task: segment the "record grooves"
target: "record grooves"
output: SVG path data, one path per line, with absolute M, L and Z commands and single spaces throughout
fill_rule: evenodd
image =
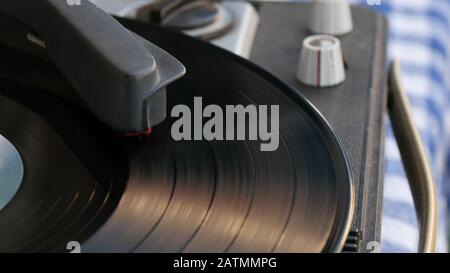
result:
M 107 152 L 107 141 L 98 142 L 101 135 L 97 129 L 95 133 L 85 134 L 90 131 L 88 126 L 72 115 L 63 106 L 61 100 L 40 90 L 2 80 L 2 88 L 0 98 L 0 133 L 15 146 L 21 155 L 24 166 L 24 176 L 21 187 L 16 195 L 6 207 L 0 211 L 0 251 L 5 252 L 20 252 L 65 251 L 66 244 L 70 241 L 82 241 L 97 228 L 113 209 L 119 198 L 127 175 L 125 162 L 118 157 L 118 151 L 112 154 Z M 96 150 L 85 151 L 87 146 L 95 146 Z
M 147 140 L 123 138 L 103 126 L 91 115 L 72 103 L 49 94 L 67 85 L 54 71 L 48 70 L 48 76 L 40 75 L 36 85 L 46 82 L 48 95 L 27 84 L 17 84 L 21 79 L 1 70 L 0 84 L 0 133 L 13 143 L 24 159 L 25 177 L 21 190 L 7 207 L 0 211 L 0 251 L 61 251 L 69 241 L 81 240 L 83 252 L 307 252 L 340 251 L 347 235 L 353 210 L 353 187 L 348 163 L 340 143 L 327 123 L 314 107 L 300 95 L 266 72 L 242 59 L 215 47 L 180 34 L 155 27 L 123 20 L 126 27 L 168 51 L 187 66 L 188 75 L 168 87 L 168 110 L 181 103 L 192 107 L 194 96 L 202 97 L 205 104 L 215 104 L 221 106 L 243 104 L 267 105 L 276 104 L 280 106 L 280 146 L 275 152 L 260 152 L 260 141 L 175 141 L 171 136 L 172 117 L 155 127 Z M 28 67 L 48 61 L 26 57 L 16 61 L 15 66 Z M 34 207 L 38 212 L 27 215 Z M 212 62 L 218 69 L 209 69 Z M 35 205 L 42 199 L 41 208 Z

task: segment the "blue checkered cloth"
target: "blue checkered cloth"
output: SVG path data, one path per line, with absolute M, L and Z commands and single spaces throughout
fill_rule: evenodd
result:
M 390 24 L 389 49 L 389 57 L 397 56 L 401 61 L 403 70 L 404 82 L 416 124 L 426 147 L 436 183 L 439 201 L 439 229 L 437 250 L 441 252 L 447 251 L 446 235 L 447 217 L 447 203 L 450 163 L 449 159 L 450 151 L 450 87 L 449 83 L 450 63 L 449 55 L 450 35 L 450 0 L 381 0 L 380 5 L 371 7 L 386 15 Z M 416 252 L 418 244 L 418 225 L 412 197 L 405 174 L 397 145 L 390 123 L 387 121 L 386 150 L 386 163 L 384 191 L 384 201 L 381 238 L 382 236 L 382 252 Z M 367 5 L 371 1 L 363 0 L 355 0 L 356 4 Z

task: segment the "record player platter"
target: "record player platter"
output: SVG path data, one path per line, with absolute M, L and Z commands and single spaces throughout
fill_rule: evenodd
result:
M 0 135 L 21 155 L 23 162 L 23 178 L 18 192 L 0 212 L 0 252 L 63 251 L 69 241 L 80 241 L 82 252 L 336 252 L 341 250 L 348 234 L 353 212 L 353 186 L 349 166 L 340 142 L 320 113 L 302 96 L 266 72 L 245 60 L 211 45 L 178 33 L 132 21 L 121 21 L 127 28 L 168 51 L 186 66 L 188 74 L 167 88 L 168 110 L 179 104 L 192 106 L 194 97 L 202 97 L 204 105 L 279 105 L 279 121 L 280 142 L 277 151 L 261 152 L 259 141 L 175 141 L 171 136 L 172 117 L 155 127 L 147 139 L 124 138 L 107 128 L 83 109 L 64 99 L 50 94 L 67 85 L 59 74 L 51 68 L 22 77 L 16 73 L 50 66 L 45 59 L 29 56 L 11 49 L 0 52 L 4 60 L 0 66 Z M 12 186 L 18 185 L 11 179 Z

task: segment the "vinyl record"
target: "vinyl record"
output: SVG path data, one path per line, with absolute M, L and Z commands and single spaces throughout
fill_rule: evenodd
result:
M 122 21 L 129 29 L 165 49 L 185 64 L 188 74 L 167 89 L 168 114 L 175 105 L 183 104 L 193 108 L 194 97 L 201 97 L 204 105 L 216 104 L 225 109 L 225 105 L 278 105 L 280 110 L 279 124 L 280 136 L 278 150 L 271 152 L 261 152 L 259 141 L 174 141 L 171 134 L 171 127 L 176 119 L 170 118 L 154 128 L 152 133 L 147 139 L 123 139 L 116 144 L 116 135 L 104 128 L 91 116 L 65 102 L 53 102 L 59 107 L 48 107 L 47 98 L 36 100 L 32 105 L 38 110 L 30 111 L 30 105 L 23 106 L 5 97 L 1 99 L 0 132 L 17 147 L 24 159 L 24 180 L 21 190 L 0 215 L 0 250 L 13 251 L 50 251 L 60 248 L 73 238 L 81 240 L 83 252 L 336 252 L 341 250 L 349 230 L 353 212 L 353 186 L 347 159 L 339 141 L 328 124 L 315 108 L 301 95 L 272 76 L 249 62 L 216 47 L 181 34 L 130 21 Z M 8 77 L 47 88 L 49 93 L 68 94 L 72 92 L 59 74 L 50 69 L 32 74 L 25 78 L 9 73 Z M 109 173 L 105 170 L 122 170 L 118 158 L 126 161 L 126 179 L 120 180 L 121 173 Z M 44 66 L 28 58 L 21 58 L 19 66 Z M 53 121 L 55 114 L 44 114 L 50 108 L 59 110 L 58 122 Z M 122 196 L 111 201 L 108 194 L 111 190 Z M 4 115 L 21 117 L 13 124 Z M 40 213 L 34 213 L 29 207 L 44 208 Z M 14 224 L 15 229 L 4 226 L 6 222 Z M 32 206 L 42 201 L 46 205 Z M 109 150 L 102 142 L 110 143 Z M 61 230 L 56 237 L 53 230 Z
M 126 167 L 122 168 L 113 161 L 114 157 L 102 152 L 99 144 L 90 134 L 80 135 L 81 132 L 89 132 L 76 119 L 72 119 L 66 110 L 59 111 L 60 101 L 35 89 L 31 89 L 21 86 L 11 85 L 2 80 L 0 90 L 0 134 L 4 142 L 11 144 L 18 153 L 20 164 L 13 168 L 23 167 L 20 181 L 10 178 L 0 183 L 3 188 L 19 185 L 17 191 L 0 210 L 0 252 L 42 252 L 65 251 L 66 245 L 71 241 L 81 241 L 98 228 L 109 215 L 117 202 L 126 174 Z M 6 152 L 0 148 L 2 155 Z M 95 145 L 95 149 L 88 148 Z
M 155 128 L 150 138 L 130 159 L 130 176 L 126 190 L 115 212 L 105 225 L 83 245 L 86 251 L 141 252 L 303 252 L 340 251 L 346 239 L 353 211 L 353 194 L 351 174 L 345 154 L 339 141 L 328 124 L 313 106 L 302 96 L 259 68 L 232 54 L 213 46 L 180 34 L 130 21 L 123 21 L 128 28 L 165 49 L 185 64 L 188 72 L 186 76 L 168 88 L 169 112 L 175 105 L 184 104 L 193 109 L 193 97 L 202 97 L 204 105 L 220 105 L 224 110 L 226 105 L 280 105 L 280 146 L 276 152 L 261 152 L 257 141 L 173 141 L 170 132 L 173 118 Z

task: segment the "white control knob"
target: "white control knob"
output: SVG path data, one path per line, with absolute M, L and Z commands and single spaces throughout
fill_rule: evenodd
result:
M 306 38 L 303 42 L 303 46 L 301 52 L 299 67 L 297 75 L 298 80 L 307 85 L 318 87 L 329 87 L 337 85 L 343 82 L 346 79 L 344 61 L 340 42 L 336 37 L 325 35 L 316 35 Z
M 309 21 L 309 28 L 312 33 L 321 34 L 326 34 L 336 36 L 344 35 L 350 33 L 353 29 L 353 24 L 350 5 L 347 0 L 313 0 L 312 3 Z

